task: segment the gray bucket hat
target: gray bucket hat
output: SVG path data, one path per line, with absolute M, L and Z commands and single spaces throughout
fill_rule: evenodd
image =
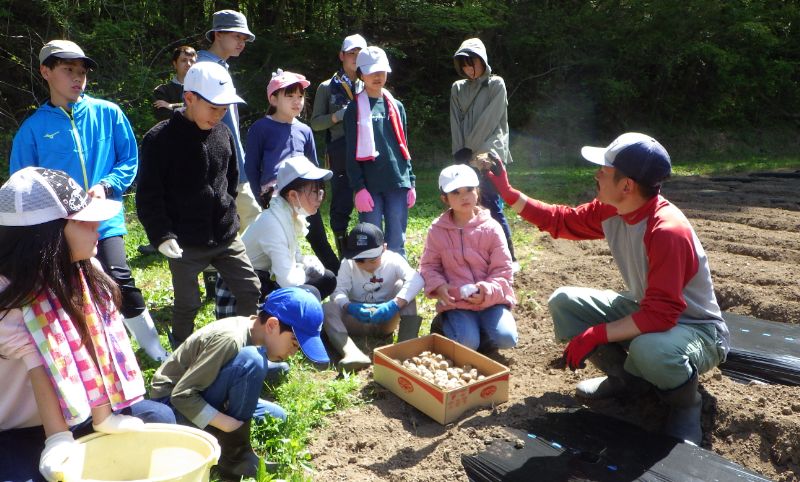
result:
M 256 36 L 248 29 L 246 17 L 240 12 L 232 10 L 221 10 L 213 13 L 212 29 L 206 32 L 206 38 L 209 42 L 213 42 L 212 32 L 236 32 L 248 36 L 248 42 L 253 42 Z

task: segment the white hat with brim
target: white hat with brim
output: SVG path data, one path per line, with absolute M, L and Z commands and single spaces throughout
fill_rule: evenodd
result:
M 378 72 L 392 72 L 387 56 L 383 49 L 375 46 L 370 46 L 359 52 L 356 62 L 357 68 L 360 69 L 363 75 L 367 75 Z
M 463 187 L 476 187 L 481 184 L 474 169 L 464 164 L 457 164 L 446 167 L 441 171 L 438 182 L 440 190 L 445 193 L 449 193 Z
M 352 50 L 357 48 L 362 50 L 367 48 L 367 43 L 363 36 L 358 34 L 354 34 L 349 36 L 345 38 L 342 44 L 341 51 L 344 52 L 348 52 Z
M 45 223 L 59 219 L 68 219 L 80 221 L 104 221 L 113 217 L 119 213 L 122 207 L 121 201 L 93 198 L 63 171 L 49 169 L 38 167 L 29 167 L 14 173 L 0 189 L 0 226 L 31 226 Z
M 223 66 L 213 62 L 198 62 L 189 69 L 184 79 L 183 87 L 185 92 L 194 92 L 206 101 L 215 105 L 225 105 L 245 103 L 243 99 L 237 95 L 236 91 L 229 73 Z
M 304 156 L 296 156 L 285 159 L 278 164 L 277 181 L 275 192 L 276 196 L 284 188 L 297 179 L 328 181 L 333 175 L 332 171 L 320 168 L 313 164 L 309 159 Z

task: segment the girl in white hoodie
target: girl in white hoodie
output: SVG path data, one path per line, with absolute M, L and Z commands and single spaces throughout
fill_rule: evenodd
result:
M 316 213 L 324 197 L 324 182 L 332 177 L 332 171 L 319 168 L 302 155 L 280 161 L 277 173 L 277 181 L 269 204 L 243 234 L 242 239 L 249 259 L 261 281 L 262 297 L 275 289 L 302 285 L 315 287 L 322 300 L 330 295 L 336 287 L 336 275 L 325 268 L 317 257 L 312 255 L 302 255 L 298 241 L 308 233 L 307 217 Z M 235 300 L 227 290 L 223 282 L 218 280 L 216 292 L 216 316 L 220 318 L 235 315 Z

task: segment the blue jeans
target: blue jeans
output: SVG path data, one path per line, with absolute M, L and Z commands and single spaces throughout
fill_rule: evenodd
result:
M 510 227 L 503 211 L 504 203 L 493 184 L 486 176 L 481 176 L 480 185 L 481 192 L 480 201 L 481 205 L 490 211 L 491 216 L 501 225 L 508 245 L 512 260 L 516 261 L 514 249 L 512 240 Z
M 369 212 L 359 213 L 359 221 L 370 223 L 382 229 L 388 249 L 405 257 L 406 255 L 404 247 L 408 217 L 407 196 L 409 189 L 405 188 L 398 188 L 381 193 L 370 192 L 374 203 L 373 211 Z
M 42 425 L 32 427 L 0 431 L 0 481 L 45 481 L 38 469 L 39 459 L 46 437 Z M 160 403 L 149 400 L 143 400 L 129 407 L 116 412 L 137 417 L 147 423 L 175 423 L 175 416 L 170 408 Z M 91 424 L 93 419 L 89 418 L 71 429 L 76 438 L 93 432 Z
M 495 305 L 480 311 L 474 311 L 457 309 L 443 312 L 443 329 L 445 336 L 474 350 L 481 346 L 482 337 L 485 337 L 484 344 L 498 349 L 507 349 L 516 346 L 518 337 L 516 323 L 510 311 L 506 305 Z
M 271 364 L 262 350 L 254 346 L 248 346 L 241 349 L 235 357 L 223 366 L 213 383 L 201 394 L 207 403 L 221 412 L 238 420 L 245 421 L 251 418 L 263 419 L 266 414 L 286 421 L 286 413 L 283 408 L 278 405 L 259 398 L 265 380 L 268 376 L 275 377 L 277 372 L 288 370 L 288 365 L 279 363 Z

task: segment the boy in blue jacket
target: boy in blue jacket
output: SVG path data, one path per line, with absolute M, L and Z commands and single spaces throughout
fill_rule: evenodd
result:
M 50 98 L 25 120 L 14 137 L 10 160 L 10 174 L 30 165 L 61 170 L 66 172 L 93 197 L 120 200 L 136 176 L 138 159 L 136 140 L 128 119 L 116 104 L 85 95 L 88 70 L 97 69 L 97 62 L 86 56 L 78 44 L 65 40 L 53 40 L 44 45 L 39 54 L 40 73 L 49 86 Z M 100 223 L 97 257 L 106 273 L 116 281 L 122 293 L 121 311 L 125 324 L 150 357 L 159 361 L 166 359 L 168 354 L 161 344 L 141 292 L 136 286 L 126 259 L 122 235 L 127 233 L 124 221 L 124 213 L 122 209 L 116 216 Z

